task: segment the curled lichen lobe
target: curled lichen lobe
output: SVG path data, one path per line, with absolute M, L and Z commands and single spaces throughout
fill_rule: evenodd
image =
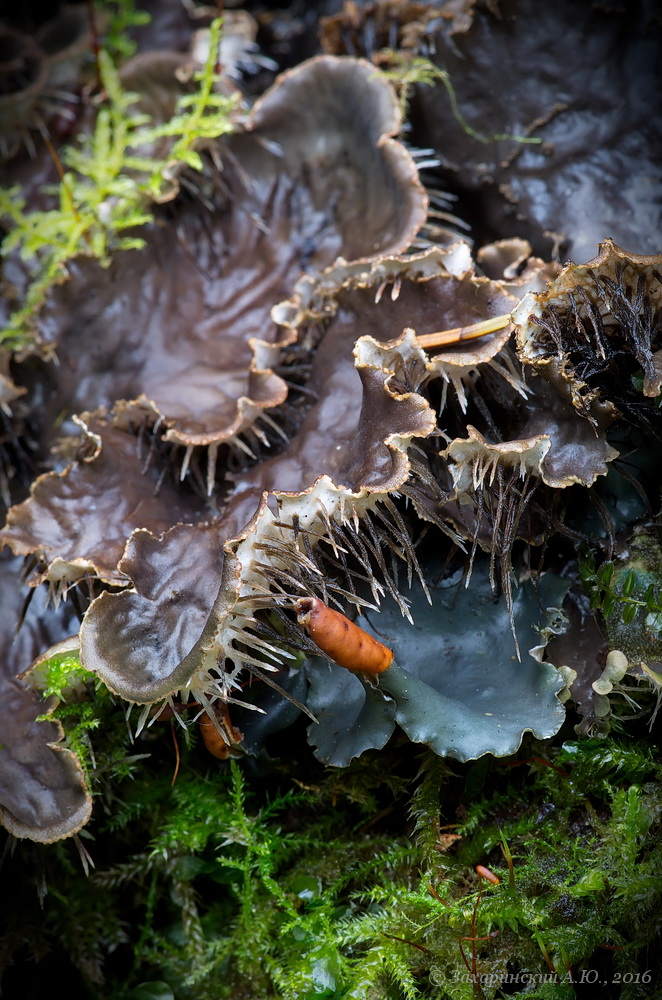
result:
M 393 660 L 393 652 L 339 612 L 333 610 L 316 597 L 304 597 L 295 602 L 298 623 L 304 627 L 323 653 L 339 665 L 347 669 L 372 674 L 381 674 L 389 668 Z

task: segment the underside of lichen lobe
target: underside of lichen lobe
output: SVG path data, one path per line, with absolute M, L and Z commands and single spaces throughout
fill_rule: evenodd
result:
M 231 519 L 228 524 L 217 520 L 207 524 L 177 525 L 160 538 L 145 530 L 134 532 L 120 566 L 132 583 L 132 589 L 118 593 L 103 593 L 94 603 L 81 627 L 81 661 L 86 668 L 100 673 L 110 688 L 131 701 L 154 701 L 187 682 L 186 678 L 179 680 L 178 669 L 199 640 L 216 598 L 223 564 L 223 547 L 230 531 L 237 526 Z
M 46 843 L 74 834 L 87 822 L 91 814 L 92 802 L 80 764 L 75 754 L 61 744 L 63 732 L 61 723 L 41 718 L 54 710 L 54 702 L 46 703 L 17 676 L 45 648 L 76 631 L 78 620 L 70 607 L 62 605 L 57 609 L 48 606 L 45 590 L 37 591 L 26 610 L 20 583 L 23 566 L 21 557 L 12 557 L 5 548 L 0 561 L 3 571 L 0 583 L 3 613 L 0 625 L 0 679 L 2 683 L 3 702 L 0 720 L 0 823 L 15 836 Z
M 560 393 L 569 397 L 578 413 L 600 428 L 622 413 L 628 414 L 628 419 L 641 419 L 646 397 L 656 397 L 662 384 L 661 323 L 662 281 L 660 257 L 630 254 L 607 239 L 600 247 L 600 253 L 585 265 L 568 264 L 544 294 L 526 295 L 515 310 L 518 352 L 523 362 L 541 371 Z M 636 382 L 640 371 L 643 379 L 643 398 Z

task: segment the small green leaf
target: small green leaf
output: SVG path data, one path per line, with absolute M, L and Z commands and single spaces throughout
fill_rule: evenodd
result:
M 583 896 L 602 891 L 605 887 L 605 881 L 603 873 L 598 870 L 591 870 L 581 877 L 571 889 L 571 893 L 575 896 Z
M 645 592 L 643 600 L 644 600 L 646 606 L 646 610 L 651 613 L 653 612 L 662 611 L 662 609 L 659 604 L 657 589 L 654 584 L 650 584 Z
M 188 149 L 182 151 L 181 156 L 182 160 L 189 166 L 196 171 L 201 172 L 203 168 L 203 162 L 199 154 L 194 150 Z
M 623 621 L 625 624 L 629 624 L 633 621 L 636 616 L 639 607 L 635 604 L 629 604 L 624 607 L 623 612 Z
M 318 877 L 302 875 L 294 879 L 289 888 L 291 892 L 304 902 L 310 902 L 318 897 L 321 891 L 321 885 Z
M 601 607 L 602 601 L 602 591 L 595 589 L 591 594 L 589 601 L 589 606 L 591 610 L 595 610 Z
M 606 619 L 610 618 L 614 611 L 615 606 L 617 598 L 613 593 L 609 593 L 604 599 L 602 606 L 602 613 Z

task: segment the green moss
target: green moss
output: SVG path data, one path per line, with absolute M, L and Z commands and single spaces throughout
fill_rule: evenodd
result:
M 61 181 L 55 192 L 55 208 L 39 211 L 28 210 L 19 186 L 0 192 L 0 218 L 9 230 L 2 247 L 3 256 L 17 249 L 23 259 L 30 262 L 32 277 L 20 308 L 13 313 L 6 328 L 0 331 L 0 341 L 13 349 L 24 349 L 34 339 L 36 318 L 51 287 L 68 279 L 67 264 L 78 255 L 93 256 L 106 266 L 115 252 L 145 246 L 136 229 L 152 220 L 151 202 L 172 185 L 172 169 L 183 166 L 200 172 L 203 164 L 196 146 L 202 140 L 219 137 L 233 130 L 238 97 L 221 95 L 214 90 L 216 57 L 223 20 L 215 20 L 210 29 L 210 48 L 204 68 L 194 76 L 199 86 L 195 93 L 179 97 L 176 113 L 168 123 L 156 124 L 134 108 L 140 95 L 124 91 L 110 51 L 123 56 L 116 39 L 124 36 L 131 8 L 124 2 L 118 30 L 111 32 L 108 49 L 100 49 L 98 65 L 103 95 L 92 133 L 61 152 Z M 170 140 L 167 156 L 159 159 L 137 151 L 165 137 Z
M 134 0 L 104 0 L 103 9 L 108 18 L 108 24 L 105 34 L 103 46 L 115 64 L 119 63 L 133 56 L 137 46 L 131 35 L 131 29 L 149 24 L 152 16 L 146 11 L 135 9 Z
M 412 88 L 418 85 L 433 86 L 441 84 L 449 98 L 452 114 L 465 133 L 478 142 L 485 144 L 501 141 L 512 141 L 524 144 L 540 144 L 543 140 L 537 137 L 523 136 L 507 132 L 497 133 L 487 136 L 476 131 L 465 119 L 460 108 L 455 90 L 448 72 L 436 65 L 431 60 L 408 51 L 383 50 L 381 54 L 390 65 L 382 72 L 398 87 L 402 120 L 406 119 L 408 102 Z
M 80 971 L 94 996 L 90 967 L 99 970 L 113 947 L 115 954 L 105 973 L 104 997 L 137 999 L 148 988 L 169 988 L 178 1000 L 209 998 L 377 998 L 445 1000 L 512 995 L 559 998 L 576 996 L 582 975 L 625 984 L 605 997 L 637 998 L 636 974 L 660 975 L 655 943 L 662 928 L 662 844 L 658 835 L 662 801 L 661 768 L 648 751 L 626 741 L 575 742 L 520 761 L 484 761 L 451 769 L 431 753 L 417 758 L 411 748 L 396 747 L 329 776 L 309 761 L 300 770 L 304 788 L 280 769 L 248 780 L 246 770 L 235 762 L 210 768 L 197 741 L 179 738 L 183 762 L 173 786 L 174 758 L 167 726 L 156 723 L 135 750 L 150 750 L 139 770 L 118 768 L 121 723 L 108 712 L 103 734 L 94 734 L 99 789 L 89 847 L 98 867 L 88 880 L 77 876 L 70 855 L 66 873 L 49 857 L 48 916 L 67 901 L 67 925 L 50 924 L 51 938 Z M 106 928 L 86 916 L 99 893 L 106 908 Z M 475 865 L 484 865 L 501 880 L 495 886 L 476 874 Z M 118 939 L 130 926 L 131 949 Z
M 33 683 L 38 687 L 44 698 L 54 697 L 61 701 L 68 702 L 80 695 L 85 681 L 94 681 L 94 675 L 82 667 L 77 650 L 72 650 L 65 652 L 60 652 L 39 663 L 38 667 L 34 668 L 31 675 Z
M 603 562 L 597 569 L 594 555 L 588 552 L 580 561 L 580 571 L 582 582 L 590 598 L 591 608 L 599 612 L 604 622 L 607 640 L 611 649 L 620 649 L 631 662 L 662 660 L 662 577 L 660 573 L 662 554 L 656 530 L 644 529 L 635 532 L 629 541 L 626 556 L 621 560 Z

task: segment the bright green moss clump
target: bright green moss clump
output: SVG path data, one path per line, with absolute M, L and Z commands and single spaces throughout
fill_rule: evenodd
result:
M 173 785 L 176 759 L 168 726 L 157 722 L 124 759 L 117 754 L 120 736 L 117 721 L 104 736 L 115 748 L 115 766 L 100 752 L 105 778 L 87 843 L 97 869 L 86 880 L 75 867 L 72 844 L 58 845 L 48 858 L 46 909 L 49 942 L 82 976 L 82 995 L 94 996 L 101 982 L 108 998 L 320 998 L 464 1000 L 519 995 L 543 998 L 579 997 L 582 982 L 606 981 L 603 996 L 628 1000 L 647 995 L 660 974 L 658 939 L 662 917 L 661 768 L 643 748 L 609 740 L 575 743 L 523 759 L 448 766 L 430 753 L 418 758 L 412 746 L 367 755 L 345 771 L 325 772 L 310 762 L 286 773 L 280 767 L 246 781 L 254 765 L 210 765 L 191 728 L 187 734 L 173 723 L 183 761 Z M 109 921 L 103 926 L 84 917 L 100 893 Z M 501 880 L 495 886 L 477 874 L 474 866 L 484 865 Z M 129 763 L 147 750 L 152 754 L 135 772 Z M 18 867 L 29 877 L 29 846 Z M 118 940 L 130 926 L 131 947 Z M 56 916 L 63 906 L 69 915 L 63 924 Z M 106 928 L 117 929 L 111 946 Z

